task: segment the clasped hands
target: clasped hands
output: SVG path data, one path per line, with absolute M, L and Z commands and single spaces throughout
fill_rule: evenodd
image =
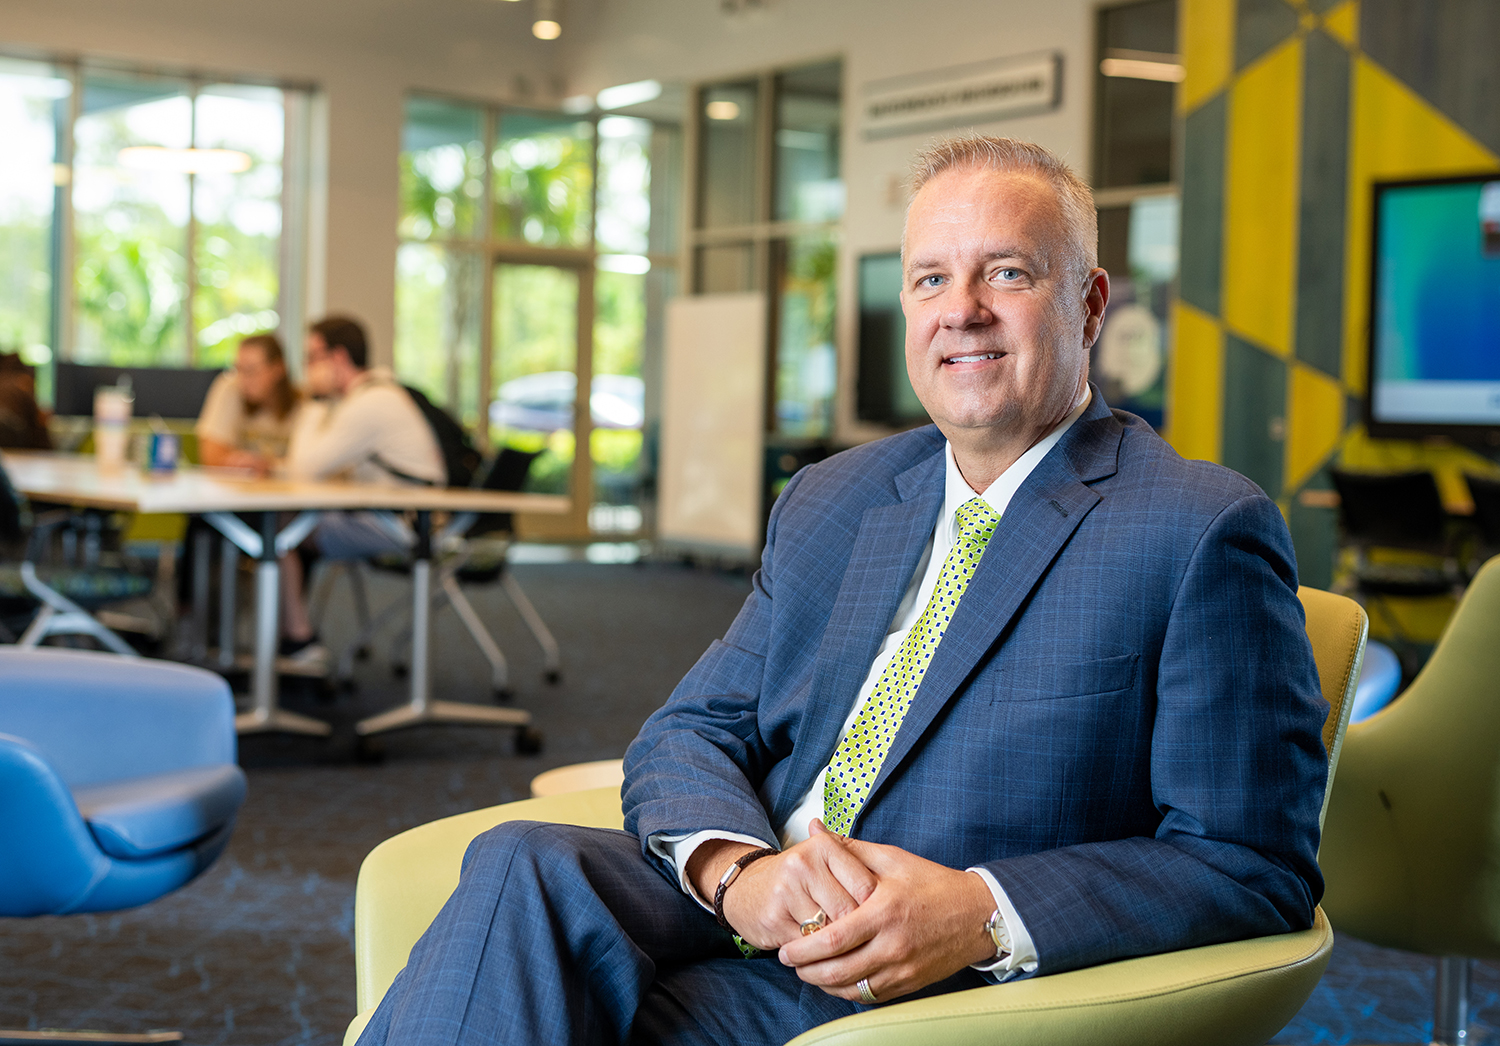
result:
M 858 982 L 863 978 L 879 1001 L 888 1001 L 943 979 L 966 966 L 992 958 L 996 950 L 983 924 L 995 905 L 988 887 L 978 875 L 941 866 L 896 847 L 837 836 L 815 819 L 808 839 L 777 855 L 749 863 L 724 896 L 724 916 L 744 940 L 765 951 L 777 950 L 779 961 L 796 969 L 801 979 L 843 999 L 859 1001 Z M 712 898 L 717 880 L 734 860 L 753 847 L 725 840 L 713 840 L 697 848 L 687 871 L 700 895 Z M 828 916 L 824 928 L 804 936 L 800 925 L 821 910 Z

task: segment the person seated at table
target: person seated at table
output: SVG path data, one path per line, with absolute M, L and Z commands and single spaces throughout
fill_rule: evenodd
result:
M 369 367 L 368 343 L 363 326 L 350 318 L 333 316 L 312 325 L 306 341 L 305 374 L 307 393 L 330 402 L 326 410 L 309 416 L 293 433 L 285 468 L 291 479 L 317 480 L 337 478 L 382 485 L 444 485 L 447 472 L 438 442 L 420 409 L 387 368 Z M 409 548 L 414 537 L 402 521 L 371 512 L 326 512 L 307 543 L 312 553 L 334 560 L 358 559 Z M 326 661 L 327 653 L 316 640 L 307 611 L 304 588 L 306 561 L 294 555 L 283 559 L 284 627 L 283 654 L 310 662 Z
M 273 333 L 259 333 L 240 340 L 233 366 L 213 381 L 195 427 L 201 464 L 249 469 L 264 477 L 285 453 L 303 399 L 289 378 L 282 343 Z
M 34 368 L 24 362 L 18 353 L 0 353 L 0 448 L 42 450 L 53 449 L 47 426 L 47 415 L 39 407 L 36 399 Z

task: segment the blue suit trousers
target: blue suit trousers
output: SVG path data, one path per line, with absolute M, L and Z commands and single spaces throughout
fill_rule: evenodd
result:
M 475 839 L 465 856 L 460 885 L 419 942 L 359 1040 L 360 1046 L 476 1046 L 480 1044 L 781 1044 L 807 1029 L 863 1009 L 806 984 L 773 956 L 743 959 L 711 915 L 646 862 L 637 837 L 621 831 L 510 821 Z M 980 977 L 966 970 L 934 990 L 978 985 Z

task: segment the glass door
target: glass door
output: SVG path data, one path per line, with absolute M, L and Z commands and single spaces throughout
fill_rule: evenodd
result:
M 586 527 L 591 485 L 590 455 L 577 455 L 578 446 L 589 447 L 591 420 L 587 411 L 578 410 L 579 390 L 590 378 L 590 326 L 580 322 L 580 304 L 592 298 L 592 270 L 500 259 L 492 271 L 492 354 L 489 372 L 489 426 L 492 445 L 539 453 L 530 467 L 526 491 L 572 496 L 574 510 L 567 516 L 522 516 L 518 526 L 523 537 L 545 537 L 576 533 Z

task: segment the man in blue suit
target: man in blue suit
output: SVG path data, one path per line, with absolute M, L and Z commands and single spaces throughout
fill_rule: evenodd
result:
M 797 474 L 775 505 L 754 590 L 725 638 L 710 647 L 626 755 L 625 833 L 526 823 L 505 824 L 471 845 L 459 888 L 419 944 L 360 1041 L 370 1043 L 573 1042 L 774 1043 L 867 1005 L 1165 950 L 1308 927 L 1322 886 L 1315 860 L 1326 761 L 1319 734 L 1326 711 L 1304 630 L 1290 541 L 1278 510 L 1252 483 L 1219 467 L 1181 459 L 1137 418 L 1110 410 L 1087 380 L 1087 360 L 1109 297 L 1108 276 L 1095 265 L 1096 222 L 1089 189 L 1044 149 L 1007 139 L 967 138 L 940 144 L 919 158 L 903 248 L 908 373 L 935 425 L 857 448 Z

